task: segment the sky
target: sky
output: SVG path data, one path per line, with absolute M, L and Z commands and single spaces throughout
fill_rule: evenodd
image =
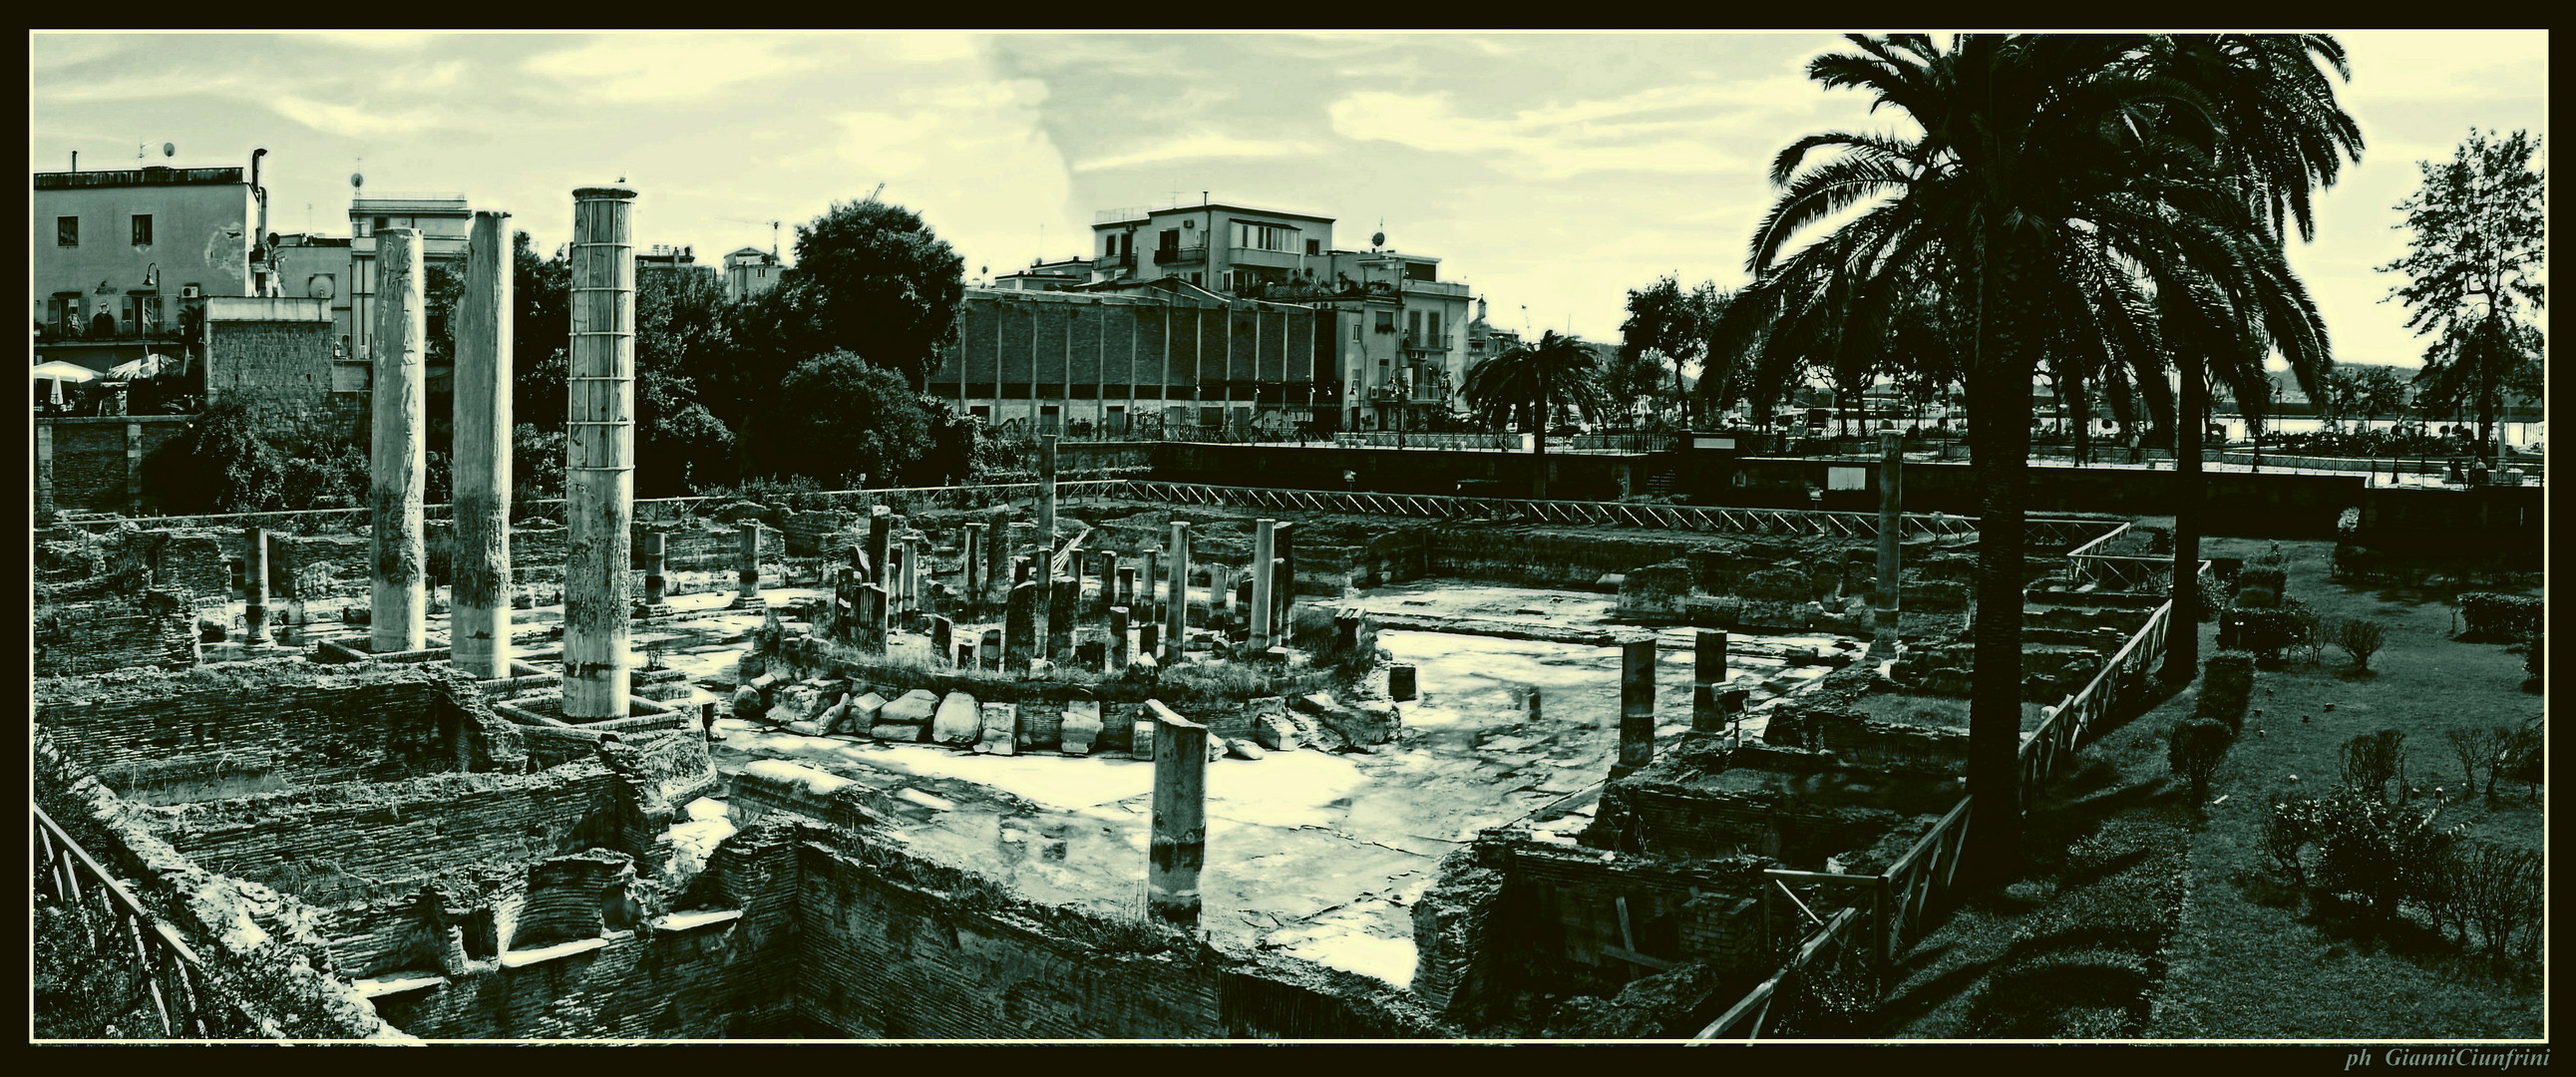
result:
M 1337 217 L 1337 245 L 1358 248 L 1382 225 L 1391 248 L 1442 257 L 1441 274 L 1488 298 L 1496 325 L 1616 341 L 1626 293 L 1666 275 L 1739 287 L 1752 231 L 1773 196 L 1766 174 L 1772 155 L 1804 133 L 1899 130 L 1857 91 L 1825 91 L 1802 74 L 1807 59 L 1843 46 L 1835 35 L 1802 33 L 1062 34 L 818 33 L 434 34 L 364 33 L 120 35 L 30 34 L 30 170 L 131 167 L 139 145 L 155 163 L 233 166 L 264 145 L 272 231 L 346 234 L 350 173 L 363 172 L 368 193 L 454 192 L 508 213 L 549 252 L 569 234 L 572 189 L 622 179 L 637 190 L 636 242 L 694 246 L 702 262 L 778 237 L 792 262 L 795 225 L 872 191 L 916 211 L 965 258 L 969 278 L 1089 252 L 1096 210 L 1216 200 Z M 2546 133 L 2546 32 L 2369 31 L 2339 33 L 2353 67 L 2340 99 L 2361 125 L 2366 152 L 2318 202 L 2318 235 L 2289 254 L 2323 310 L 2339 361 L 2413 363 L 2422 353 L 2380 267 L 2405 253 L 2400 202 L 2419 184 L 2418 160 L 2446 159 L 2471 127 Z

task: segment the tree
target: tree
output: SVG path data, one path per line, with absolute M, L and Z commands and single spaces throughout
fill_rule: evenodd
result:
M 2171 586 L 2177 623 L 2196 623 L 2203 506 L 2201 442 L 2206 432 L 2210 383 L 2231 385 L 2250 423 L 2259 431 L 2272 386 L 2264 364 L 2274 352 L 2287 361 L 2304 389 L 2316 396 L 2332 363 L 2324 321 L 2282 254 L 2293 226 L 2304 239 L 2313 239 L 2312 191 L 2335 182 L 2345 157 L 2357 162 L 2363 142 L 2356 122 L 2339 105 L 2327 69 L 2348 80 L 2349 70 L 2341 46 L 2327 35 L 2176 35 L 2156 39 L 2156 65 L 2200 90 L 2201 100 L 2184 106 L 2215 121 L 2212 168 L 2191 170 L 2188 194 L 2168 189 L 2176 169 L 2200 163 L 2164 157 L 2150 178 L 2157 212 L 2219 225 L 2213 230 L 2184 233 L 2200 240 L 2201 252 L 2156 274 L 2162 336 L 2181 381 L 2176 443 L 2176 523 Z M 2178 631 L 2170 637 L 2163 679 L 2180 683 L 2197 674 L 2198 634 Z M 2192 200 L 2231 197 L 2253 218 L 2238 228 L 2236 214 L 2189 213 Z
M 796 289 L 813 311 L 826 345 L 869 357 L 869 361 L 900 373 L 914 391 L 919 391 L 938 362 L 938 348 L 952 336 L 964 286 L 963 260 L 912 211 L 871 198 L 851 203 L 835 203 L 829 212 L 797 228 L 797 275 L 780 287 Z
M 2034 375 L 2052 350 L 2052 323 L 2077 308 L 2125 314 L 2141 309 L 2143 275 L 2159 297 L 2204 304 L 2224 294 L 2258 299 L 2273 292 L 2245 282 L 2263 245 L 2228 240 L 2263 231 L 2257 212 L 2303 215 L 2307 194 L 2247 183 L 2251 166 L 2222 152 L 2225 110 L 2207 107 L 2218 81 L 2164 39 L 2138 35 L 1959 35 L 1946 50 L 1924 35 L 1852 36 L 1857 51 L 1811 59 L 1808 75 L 1829 88 L 1858 88 L 1921 127 L 1919 136 L 1831 132 L 1803 137 L 1778 154 L 1771 175 L 1782 192 L 1754 236 L 1750 294 L 1773 292 L 1769 309 L 1783 310 L 1785 295 L 1815 293 L 1818 272 L 1849 278 L 1855 309 L 1893 310 L 1900 296 L 1926 293 L 1958 312 L 1969 408 L 1971 460 L 1982 493 L 1969 786 L 1980 807 L 1969 857 L 1987 879 L 2008 878 L 2018 865 L 2023 511 Z M 2109 332 L 2097 347 L 2134 351 L 2152 337 L 2144 332 Z M 1794 246 L 1829 218 L 1842 223 L 1824 238 Z
M 513 294 L 516 307 L 512 314 L 514 380 L 512 410 L 516 421 L 559 433 L 567 417 L 568 400 L 565 393 L 570 327 L 570 266 L 562 247 L 549 259 L 535 254 L 527 232 L 519 231 L 513 235 Z
M 851 488 L 863 476 L 891 477 L 930 448 L 929 420 L 915 393 L 897 372 L 872 364 L 854 354 L 836 351 L 802 363 L 783 380 L 767 419 L 745 433 L 758 470 L 768 475 L 808 475 L 834 488 Z
M 657 273 L 639 283 L 636 322 L 636 481 L 639 496 L 677 495 L 699 486 L 731 478 L 733 432 L 700 401 L 701 377 L 731 355 L 731 329 L 719 283 L 701 274 Z
M 1687 401 L 1682 386 L 1683 366 L 1708 354 L 1709 328 L 1719 302 L 1714 284 L 1705 282 L 1685 293 L 1675 276 L 1667 275 L 1645 289 L 1630 289 L 1627 300 L 1628 317 L 1621 325 L 1622 341 L 1618 357 L 1623 363 L 1651 357 L 1659 365 L 1666 359 L 1672 363 L 1674 395 L 1685 402 L 1681 422 L 1688 426 Z M 1631 398 L 1620 394 L 1619 385 L 1630 379 L 1624 374 L 1613 377 L 1612 400 L 1623 402 Z M 1704 367 L 1702 383 L 1709 377 Z
M 2355 365 L 2338 371 L 2349 371 L 2350 377 L 2348 410 L 2369 422 L 2385 415 L 2394 415 L 2402 412 L 2409 399 L 2410 389 L 2405 379 L 2393 368 L 2383 365 Z
M 2390 294 L 2410 309 L 2408 328 L 2433 337 L 2416 381 L 2419 394 L 2431 407 L 2474 411 L 2481 446 L 2492 442 L 2502 386 L 2528 381 L 2544 350 L 2543 332 L 2528 316 L 2545 306 L 2545 178 L 2530 163 L 2541 142 L 2520 129 L 2500 141 L 2473 130 L 2447 163 L 2418 162 L 2424 178 L 2419 190 L 2398 205 L 2410 231 L 2409 254 L 2379 269 L 2404 274 L 2409 281 Z
M 263 437 L 245 399 L 226 392 L 208 405 L 179 435 L 157 448 L 142 462 L 143 489 L 157 499 L 164 510 L 175 514 L 255 512 L 278 509 L 284 469 L 279 456 Z
M 1599 372 L 1594 354 L 1577 339 L 1548 330 L 1536 344 L 1524 344 L 1487 359 L 1468 371 L 1460 391 L 1475 416 L 1497 430 L 1519 417 L 1524 431 L 1533 433 L 1533 453 L 1543 454 L 1550 422 L 1564 407 L 1572 406 L 1588 419 L 1597 415 L 1600 407 Z M 1533 498 L 1546 497 L 1546 469 L 1543 462 L 1534 467 Z
M 2367 673 L 2369 659 L 2383 646 L 2385 639 L 2385 628 L 2376 622 L 2361 617 L 2342 621 L 2334 627 L 2332 642 L 2351 657 L 2357 669 Z
M 2210 785 L 2235 738 L 2233 733 L 2224 723 L 2208 718 L 2191 718 L 2177 724 L 2169 734 L 2168 761 L 2172 772 L 2190 783 L 2194 803 L 2208 800 Z
M 1677 396 L 1665 380 L 1665 367 L 1654 351 L 1637 352 L 1623 346 L 1609 358 L 1602 376 L 1602 394 L 1610 409 L 1618 414 L 1632 419 L 1640 413 L 1640 404 L 1646 405 L 1643 411 L 1648 414 L 1660 414 L 1659 401 Z

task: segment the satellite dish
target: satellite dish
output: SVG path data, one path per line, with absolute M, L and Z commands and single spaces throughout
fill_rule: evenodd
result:
M 1382 247 L 1385 242 L 1385 234 L 1381 231 L 1373 234 L 1371 238 L 1371 243 L 1373 247 Z
M 353 172 L 350 177 L 350 182 L 353 188 L 362 188 L 363 184 L 363 176 L 361 173 Z
M 165 142 L 163 149 L 165 158 L 175 156 L 175 143 Z

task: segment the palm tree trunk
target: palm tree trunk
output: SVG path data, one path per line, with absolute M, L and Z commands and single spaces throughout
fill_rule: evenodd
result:
M 2201 515 L 2205 490 L 2201 454 L 2207 419 L 2208 396 L 2198 355 L 2177 355 L 2181 384 L 2175 427 L 2175 453 L 2173 565 L 2170 593 L 2174 606 L 2167 634 L 2166 661 L 2158 676 L 2167 683 L 2186 684 L 2198 674 L 2199 654 L 2200 592 L 2198 578 Z
M 2010 256 L 1990 239 L 1978 253 L 1978 333 L 1970 373 L 1972 466 L 1983 489 L 1978 548 L 1968 783 L 1976 808 L 1967 857 L 1975 877 L 1997 885 L 2019 873 L 2020 764 L 2024 536 L 2023 505 L 2030 440 L 2031 367 L 2021 346 L 2019 329 L 2005 305 L 2016 292 Z
M 1545 386 L 1542 381 L 1538 399 L 1536 434 L 1533 439 L 1533 500 L 1543 500 L 1547 499 L 1547 471 L 1544 454 L 1549 428 L 1549 418 Z

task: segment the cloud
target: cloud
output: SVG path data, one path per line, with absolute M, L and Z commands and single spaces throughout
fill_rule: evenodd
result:
M 354 31 L 350 32 L 317 32 L 306 36 L 349 47 L 386 52 L 415 50 L 439 35 L 425 32 L 381 31 Z
M 320 132 L 355 139 L 364 139 L 376 136 L 408 134 L 440 125 L 443 117 L 436 109 L 416 108 L 393 112 L 369 108 L 362 105 L 329 103 L 287 94 L 277 94 L 267 98 L 267 103 L 282 116 Z
M 1592 172 L 1700 173 L 1742 171 L 1751 167 L 1744 157 L 1716 146 L 1720 123 L 1711 117 L 1649 121 L 1641 117 L 1693 106 L 1708 106 L 1712 95 L 1693 86 L 1650 90 L 1622 99 L 1527 110 L 1501 120 L 1458 115 L 1447 92 L 1420 96 L 1369 90 L 1350 94 L 1328 107 L 1335 132 L 1362 141 L 1387 141 L 1435 152 L 1514 157 L 1518 171 L 1552 181 Z M 1631 123 L 1607 122 L 1631 117 Z
M 540 54 L 525 61 L 526 71 L 563 84 L 585 99 L 615 103 L 675 103 L 708 98 L 709 94 L 747 82 L 789 75 L 819 66 L 825 57 L 792 53 L 799 39 L 784 36 L 720 37 L 693 35 L 611 35 L 574 48 Z M 897 44 L 904 51 L 927 47 L 915 44 Z M 896 35 L 899 43 L 911 35 Z
M 1082 162 L 1073 166 L 1073 171 L 1079 173 L 1188 160 L 1233 159 L 1299 156 L 1318 152 L 1312 145 L 1299 141 L 1249 139 L 1216 132 L 1198 132 L 1143 149 Z

